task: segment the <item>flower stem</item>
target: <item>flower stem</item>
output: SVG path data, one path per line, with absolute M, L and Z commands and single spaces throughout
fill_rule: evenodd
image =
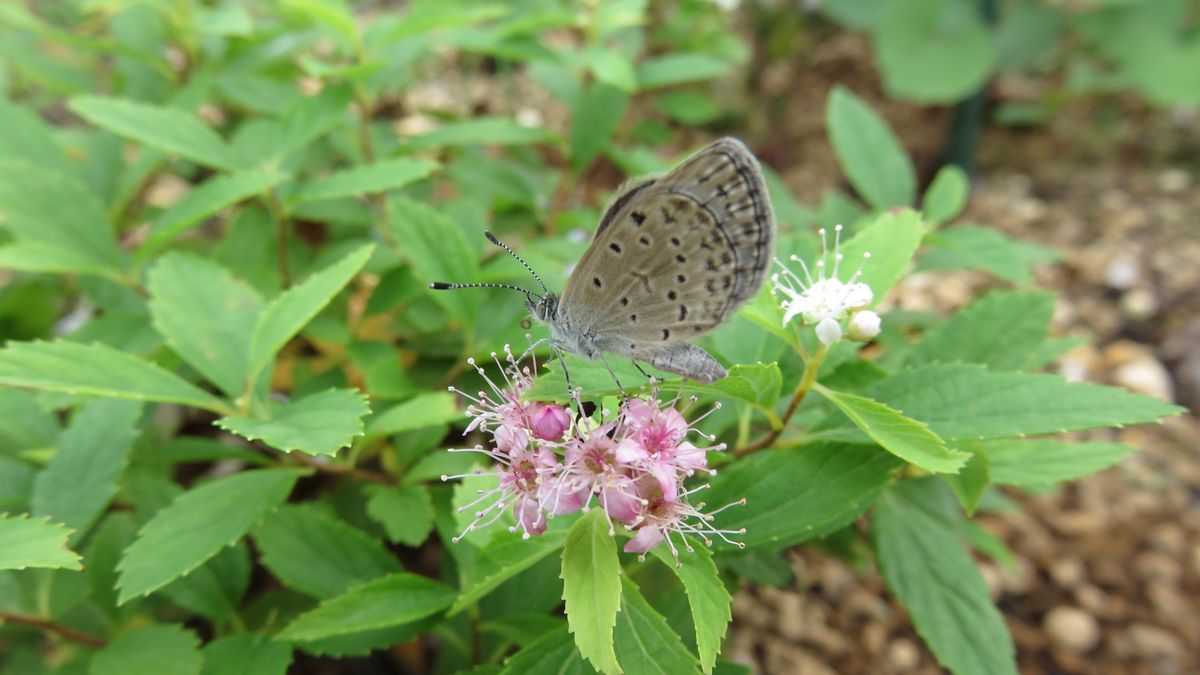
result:
M 0 624 L 5 623 L 23 624 L 41 629 L 58 635 L 68 640 L 91 647 L 100 648 L 105 646 L 106 642 L 103 638 L 42 618 L 5 612 L 0 612 Z
M 735 457 L 743 457 L 771 446 L 779 437 L 796 411 L 816 382 L 817 375 L 827 351 L 826 345 L 821 344 L 815 353 L 806 362 L 806 368 L 787 408 L 781 417 L 779 425 L 773 425 L 771 431 L 765 436 L 753 443 L 739 447 L 733 453 Z

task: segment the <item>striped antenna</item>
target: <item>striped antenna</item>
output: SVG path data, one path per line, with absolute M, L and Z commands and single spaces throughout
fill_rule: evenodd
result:
M 524 259 L 515 252 L 507 245 L 501 241 L 489 230 L 485 230 L 484 234 L 490 242 L 502 248 L 517 260 L 533 277 L 542 289 L 544 293 L 550 293 L 540 277 Z

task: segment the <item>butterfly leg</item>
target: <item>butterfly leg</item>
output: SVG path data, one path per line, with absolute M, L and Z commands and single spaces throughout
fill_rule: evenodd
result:
M 631 358 L 631 361 L 637 370 L 645 377 L 651 385 L 658 385 L 661 381 L 659 378 L 648 373 L 643 369 L 637 360 Z
M 599 357 L 620 391 L 623 398 L 626 397 L 625 389 L 620 382 L 615 373 L 610 366 L 603 352 L 600 352 Z

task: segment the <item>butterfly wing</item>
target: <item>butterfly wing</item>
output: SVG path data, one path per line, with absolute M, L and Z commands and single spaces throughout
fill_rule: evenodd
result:
M 570 323 L 593 337 L 599 348 L 628 354 L 695 336 L 712 329 L 758 291 L 772 258 L 776 227 L 758 162 L 743 144 L 729 137 L 707 146 L 661 178 L 638 183 L 615 199 L 594 239 L 568 280 L 558 309 L 568 314 Z

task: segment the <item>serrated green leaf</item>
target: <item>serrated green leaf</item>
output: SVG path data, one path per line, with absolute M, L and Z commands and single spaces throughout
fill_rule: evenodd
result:
M 481 627 L 482 631 L 498 635 L 515 644 L 522 647 L 532 644 L 546 635 L 553 632 L 560 631 L 570 639 L 566 629 L 566 623 L 564 618 L 535 612 L 518 612 L 505 614 L 485 623 Z
M 247 375 L 247 359 L 255 322 L 262 307 L 262 300 L 257 292 L 216 263 L 190 254 L 171 252 L 158 259 L 147 275 L 147 287 L 150 297 L 149 308 L 157 330 L 177 354 L 232 398 L 241 395 Z
M 217 554 L 202 565 L 160 589 L 157 593 L 167 597 L 176 605 L 217 622 L 231 621 L 238 613 L 238 608 L 248 585 L 251 568 L 249 552 L 242 541 L 220 550 Z
M 464 413 L 457 408 L 455 396 L 447 392 L 432 392 L 419 395 L 384 411 L 377 413 L 369 418 L 366 429 L 366 436 L 371 437 L 386 436 L 463 420 Z
M 652 550 L 652 554 L 670 568 L 680 580 L 687 596 L 695 632 L 697 649 L 701 668 L 706 673 L 711 673 L 732 616 L 732 600 L 706 547 L 698 546 L 693 551 L 681 556 L 677 561 L 664 547 L 660 546 Z
M 418 280 L 425 284 L 435 281 L 470 283 L 480 281 L 479 265 L 474 251 L 463 232 L 448 216 L 425 204 L 407 198 L 399 197 L 389 201 L 390 220 L 388 224 L 395 236 L 395 241 L 403 243 L 401 253 L 407 257 Z M 480 294 L 468 291 L 431 291 L 432 297 L 454 317 L 464 324 L 471 325 L 478 307 Z
M 138 251 L 138 255 L 143 259 L 159 251 L 182 233 L 200 224 L 214 214 L 247 198 L 264 193 L 290 177 L 287 173 L 274 170 L 247 170 L 229 174 L 216 176 L 193 188 L 181 199 L 157 217 L 151 229 Z
M 355 437 L 363 435 L 362 418 L 371 412 L 363 394 L 350 389 L 332 389 L 307 396 L 273 409 L 269 419 L 245 417 L 224 417 L 215 423 L 222 428 L 251 440 L 259 440 L 274 448 L 287 451 L 298 451 L 313 455 L 335 455 L 341 448 L 349 446 Z
M 988 457 L 990 481 L 1001 484 L 1034 486 L 1073 480 L 1109 467 L 1136 452 L 1138 448 L 1118 443 L 1092 442 L 1072 442 L 1055 439 L 1003 439 L 967 444 L 970 449 L 978 449 Z
M 524 539 L 519 535 L 507 533 L 498 533 L 480 550 L 475 566 L 456 600 L 448 612 L 451 616 L 470 606 L 494 590 L 502 584 L 558 550 L 564 545 L 564 539 L 560 534 L 551 532 L 534 539 Z
M 438 128 L 424 135 L 411 139 L 410 143 L 416 147 L 442 147 L 476 145 L 521 145 L 554 141 L 555 135 L 543 129 L 523 126 L 506 117 L 488 117 L 484 116 L 444 124 Z
M 301 472 L 293 470 L 256 470 L 236 474 L 208 483 L 184 493 L 154 515 L 138 533 L 138 537 L 125 553 L 119 565 L 119 604 L 156 590 L 207 561 L 224 547 L 238 540 L 266 516 L 286 500 Z
M 405 484 L 394 486 L 374 486 L 366 506 L 368 515 L 383 526 L 390 541 L 415 547 L 424 542 L 432 530 L 434 522 L 433 504 L 427 488 L 421 485 Z
M 880 496 L 872 522 L 871 533 L 880 567 L 887 585 L 909 612 L 918 632 L 942 665 L 954 672 L 987 675 L 1017 673 L 1013 642 L 1003 619 L 992 602 L 983 579 L 964 545 L 965 531 L 953 499 L 939 482 L 929 479 L 903 481 L 892 486 Z
M 428 578 L 408 573 L 397 573 L 353 587 L 342 595 L 322 602 L 320 606 L 296 618 L 276 637 L 281 640 L 307 641 L 356 632 L 402 625 L 434 614 L 448 607 L 454 600 L 455 590 Z
M 922 103 L 953 103 L 965 98 L 984 85 L 990 73 L 995 56 L 992 36 L 974 5 L 953 0 L 888 0 L 873 33 L 877 65 L 883 77 L 885 88 L 890 95 Z
M 879 402 L 866 397 L 831 390 L 817 383 L 813 388 L 832 403 L 869 437 L 891 453 L 908 462 L 934 473 L 957 473 L 971 455 L 947 447 L 942 440 L 924 423 L 911 419 Z
M 58 423 L 54 415 L 39 404 L 34 392 L 9 388 L 0 388 L 0 445 L 10 453 L 33 449 L 46 449 L 55 445 L 59 435 Z
M 0 249 L 0 266 L 30 271 L 75 272 L 123 279 L 129 258 L 119 247 L 113 227 L 96 195 L 74 176 L 48 170 L 21 160 L 0 160 L 0 211 L 6 228 L 17 241 Z
M 697 81 L 712 79 L 725 74 L 733 68 L 733 63 L 702 53 L 678 52 L 648 59 L 639 65 L 637 72 L 638 87 L 644 90 Z
M 230 409 L 222 401 L 158 366 L 101 344 L 86 345 L 67 341 L 49 342 L 10 342 L 0 353 L 0 384 L 76 394 L 88 394 L 121 398 L 177 403 L 224 413 Z
M 11 569 L 24 569 L 33 567 L 81 570 L 80 557 L 67 547 L 67 539 L 72 531 L 68 528 L 45 519 L 32 519 L 25 515 L 14 516 L 6 513 L 0 513 L 0 554 L 0 570 Z
M 1041 434 L 1119 425 L 1146 423 L 1183 412 L 1183 408 L 1117 388 L 1084 383 L 1070 383 L 1058 375 L 991 372 L 979 366 L 962 364 L 933 366 L 901 372 L 868 388 L 864 394 L 915 419 L 925 422 L 943 439 L 982 439 Z
M 125 99 L 90 96 L 77 96 L 68 103 L 71 109 L 85 119 L 101 128 L 150 147 L 183 157 L 208 166 L 223 169 L 234 169 L 237 163 L 234 154 L 227 144 L 211 129 L 194 116 L 182 110 L 157 106 Z
M 956 217 L 966 205 L 969 187 L 968 175 L 956 165 L 945 165 L 938 172 L 923 196 L 921 209 L 926 221 L 931 229 Z
M 677 675 L 700 672 L 699 664 L 667 622 L 642 596 L 636 585 L 627 579 L 622 579 L 621 610 L 618 614 L 614 637 L 621 665 L 626 673 Z
M 602 83 L 593 83 L 580 96 L 573 107 L 572 122 L 568 140 L 570 149 L 572 170 L 578 172 L 590 164 L 611 142 L 615 132 L 628 109 L 630 100 L 629 94 L 616 87 Z
M 968 460 L 957 474 L 942 474 L 940 477 L 951 490 L 966 514 L 969 516 L 974 514 L 990 482 L 989 471 L 989 464 L 987 456 L 980 452 L 970 453 Z
M 137 433 L 136 426 L 142 407 L 140 403 L 115 399 L 96 399 L 81 407 L 60 439 L 57 452 L 37 477 L 31 503 L 33 515 L 48 516 L 81 534 L 87 531 L 117 492 L 117 480 L 124 470 L 131 445 Z
M 734 365 L 730 368 L 726 377 L 709 385 L 698 385 L 692 382 L 681 383 L 680 388 L 687 391 L 702 392 L 712 391 L 719 396 L 741 400 L 763 408 L 772 408 L 778 402 L 782 385 L 782 375 L 777 363 Z
M 302 183 L 289 200 L 295 203 L 353 197 L 394 189 L 429 176 L 439 168 L 439 163 L 428 160 L 398 158 L 354 167 Z
M 344 124 L 347 117 L 350 113 L 350 105 L 353 98 L 352 88 L 347 85 L 333 85 L 327 83 L 318 94 L 308 97 L 302 97 L 292 104 L 284 114 L 282 120 L 281 144 L 277 150 L 278 156 L 283 156 L 295 150 L 304 148 L 320 137 Z
M 580 654 L 605 675 L 621 672 L 614 648 L 614 628 L 621 602 L 621 573 L 614 539 L 610 532 L 610 526 L 603 509 L 592 509 L 572 526 L 567 535 L 562 555 L 561 577 L 564 582 L 563 596 L 569 629 L 574 636 Z
M 828 99 L 826 118 L 829 135 L 840 164 L 856 190 L 873 207 L 880 210 L 898 206 L 912 206 L 916 196 L 916 177 L 911 161 L 884 120 L 863 101 L 848 90 L 837 86 Z
M 353 251 L 337 262 L 313 274 L 303 282 L 285 291 L 269 303 L 259 317 L 252 334 L 248 359 L 248 381 L 252 383 L 280 349 L 294 336 L 347 285 L 366 263 L 374 251 L 374 245 L 367 245 Z
M 1036 263 L 1056 261 L 1062 257 L 1059 252 L 1040 246 L 1012 239 L 997 231 L 981 227 L 959 225 L 930 235 L 927 242 L 932 246 L 920 259 L 919 269 L 926 270 L 959 269 L 981 269 L 1016 284 L 1025 285 L 1032 282 L 1031 266 Z
M 727 509 L 715 517 L 713 527 L 732 530 L 745 528 L 747 533 L 735 537 L 749 548 L 782 548 L 836 530 L 857 518 L 872 502 L 889 479 L 891 472 L 901 464 L 894 456 L 874 446 L 856 445 L 814 444 L 803 448 L 761 452 L 724 467 L 711 482 L 712 488 L 705 493 L 705 502 L 718 507 L 745 498 L 747 504 Z M 717 542 L 716 547 L 726 550 L 732 548 Z
M 0 138 L 0 160 L 22 160 L 36 165 L 51 172 L 68 175 L 74 174 L 74 170 L 62 148 L 56 143 L 48 125 L 30 110 L 7 101 L 0 101 L 0 127 L 6 131 Z
M 880 302 L 895 285 L 907 270 L 924 234 L 925 226 L 919 214 L 907 208 L 883 213 L 871 223 L 842 244 L 841 251 L 844 256 L 842 267 L 857 269 L 860 262 L 862 271 L 859 281 L 868 285 L 872 289 L 875 304 Z M 864 253 L 870 253 L 871 257 L 864 260 Z
M 1013 370 L 1025 368 L 1031 355 L 1048 336 L 1055 298 L 1053 294 L 1045 292 L 1008 292 L 994 291 L 971 303 L 942 324 L 929 331 L 909 352 L 906 364 L 911 367 L 937 363 L 965 362 L 982 364 L 993 370 Z
M 260 552 L 263 565 L 285 585 L 298 591 L 322 599 L 335 597 L 362 583 L 401 571 L 393 555 L 370 535 L 310 505 L 284 505 L 264 519 L 252 534 L 256 546 Z
M 288 645 L 270 640 L 268 637 L 251 633 L 235 633 L 215 639 L 202 648 L 203 668 L 200 675 L 286 675 L 286 671 L 292 660 L 292 650 Z
M 638 86 L 637 77 L 632 64 L 623 54 L 616 50 L 598 45 L 592 45 L 584 50 L 583 58 L 596 80 L 626 92 L 631 92 Z
M 596 672 L 582 657 L 569 632 L 564 628 L 549 632 L 519 651 L 507 661 L 501 675 L 591 675 Z
M 199 675 L 202 667 L 202 657 L 199 651 L 199 641 L 193 633 L 179 626 L 163 624 L 144 627 L 122 634 L 93 656 L 90 664 L 89 675 L 130 675 L 136 673 L 153 673 L 157 675 Z

